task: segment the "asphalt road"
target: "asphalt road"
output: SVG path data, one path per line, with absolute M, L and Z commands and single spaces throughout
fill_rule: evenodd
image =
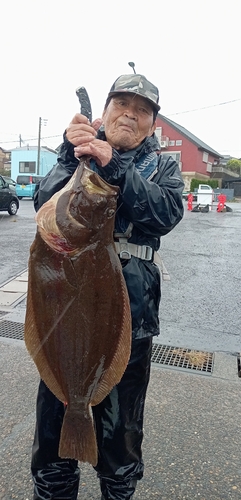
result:
M 240 351 L 241 333 L 240 329 L 241 319 L 241 254 L 240 250 L 241 240 L 241 203 L 228 203 L 234 211 L 230 213 L 218 213 L 215 208 L 208 213 L 192 212 L 188 211 L 185 203 L 185 215 L 180 224 L 168 235 L 162 239 L 162 245 L 161 254 L 171 277 L 171 282 L 164 282 L 162 289 L 163 293 L 160 312 L 161 326 L 160 342 L 191 348 L 230 352 Z
M 218 500 L 222 499 L 241 500 L 240 437 L 240 379 L 237 375 L 237 358 L 228 354 L 240 352 L 240 283 L 241 277 L 240 254 L 241 204 L 232 204 L 233 213 L 219 213 L 214 210 L 206 214 L 185 212 L 184 219 L 170 234 L 163 238 L 161 253 L 172 280 L 163 283 L 160 316 L 162 333 L 157 341 L 163 344 L 215 351 L 213 372 L 211 376 L 198 374 L 189 370 L 168 369 L 152 364 L 151 378 L 146 401 L 143 453 L 146 466 L 144 479 L 138 485 L 135 496 L 136 500 Z M 30 472 L 30 460 L 35 420 L 35 401 L 39 377 L 32 360 L 26 351 L 24 342 L 0 337 L 0 495 L 0 500 L 31 500 L 33 488 Z M 36 228 L 32 200 L 21 200 L 19 213 L 15 217 L 0 213 L 0 241 L 1 245 L 0 284 L 8 281 L 27 267 L 29 248 L 34 238 Z M 82 472 L 78 499 L 84 500 L 100 500 L 98 480 L 92 468 L 87 464 L 81 465 Z
M 208 213 L 196 213 L 187 211 L 187 205 L 185 201 L 185 215 L 180 224 L 169 234 L 162 238 L 162 244 L 160 252 L 171 277 L 171 282 L 163 282 L 160 312 L 161 334 L 157 340 L 163 344 L 213 351 L 240 352 L 241 296 L 240 292 L 241 274 L 240 256 L 241 226 L 241 203 L 233 203 L 228 205 L 234 210 L 230 213 L 219 213 L 214 209 Z M 1 260 L 0 265 L 0 284 L 9 280 L 27 267 L 30 246 L 35 236 L 36 226 L 34 218 L 35 213 L 32 200 L 23 198 L 20 202 L 20 208 L 16 216 L 10 216 L 6 213 L 0 213 Z
M 1 248 L 0 271 L 0 284 L 10 279 L 27 267 L 30 246 L 34 238 L 36 230 L 36 224 L 34 219 L 35 213 L 33 206 L 33 201 L 30 199 L 24 199 L 20 201 L 19 210 L 15 216 L 11 216 L 6 212 L 0 212 L 0 241 Z

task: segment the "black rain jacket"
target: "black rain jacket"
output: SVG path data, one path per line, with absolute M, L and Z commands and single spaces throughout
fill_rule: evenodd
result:
M 152 180 L 147 180 L 141 176 L 134 164 L 140 161 L 141 156 L 160 149 L 155 133 L 151 137 L 147 137 L 137 148 L 126 152 L 121 152 L 113 149 L 113 155 L 109 164 L 103 168 L 95 164 L 95 169 L 102 178 L 110 184 L 119 186 L 120 190 L 118 202 L 118 209 L 119 215 L 132 224 L 132 230 L 128 241 L 140 245 L 149 245 L 156 251 L 160 248 L 160 237 L 170 232 L 183 217 L 182 191 L 184 186 L 178 165 L 171 157 L 158 156 L 158 164 Z M 159 268 L 153 263 L 132 256 L 130 260 L 121 260 L 123 272 L 129 294 L 132 316 L 133 339 L 151 336 L 159 334 L 159 307 L 161 295 L 160 276 Z M 34 205 L 36 211 L 55 193 L 65 186 L 77 167 L 79 162 L 74 156 L 74 147 L 66 138 L 64 133 L 64 141 L 61 147 L 57 163 L 41 182 L 35 194 Z M 97 133 L 97 139 L 106 140 L 102 126 Z

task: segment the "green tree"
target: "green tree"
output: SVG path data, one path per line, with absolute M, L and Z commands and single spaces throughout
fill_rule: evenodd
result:
M 11 177 L 11 170 L 6 170 L 2 168 L 0 168 L 0 175 Z
M 195 188 L 198 188 L 199 184 L 205 184 L 209 185 L 214 189 L 218 187 L 218 180 L 212 179 L 199 179 L 193 178 L 191 181 L 190 187 L 190 191 L 193 192 Z
M 228 161 L 226 167 L 227 168 L 234 172 L 235 172 L 241 175 L 241 160 L 237 159 L 231 159 L 229 160 Z

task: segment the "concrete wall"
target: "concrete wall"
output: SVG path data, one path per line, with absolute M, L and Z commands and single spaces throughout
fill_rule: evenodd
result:
M 217 200 L 218 202 L 217 198 L 218 194 L 225 194 L 227 198 L 227 201 L 232 201 L 234 198 L 234 189 L 220 189 L 216 188 L 218 189 L 214 189 L 215 198 L 215 202 Z

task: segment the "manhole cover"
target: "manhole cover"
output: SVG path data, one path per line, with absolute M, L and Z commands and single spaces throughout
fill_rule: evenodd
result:
M 208 373 L 212 373 L 213 365 L 213 353 L 206 352 L 177 347 L 169 346 L 158 344 L 153 344 L 152 351 L 152 362 L 155 363 L 174 367 L 191 369 L 192 370 Z
M 5 320 L 0 321 L 0 337 L 4 337 L 21 340 L 24 340 L 24 324 Z

